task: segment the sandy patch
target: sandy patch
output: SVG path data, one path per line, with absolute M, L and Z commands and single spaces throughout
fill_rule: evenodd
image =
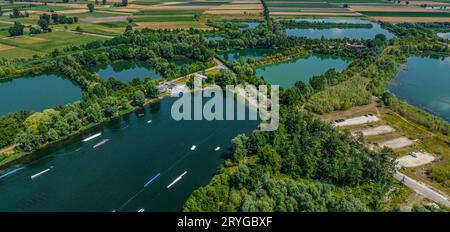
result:
M 100 23 L 117 22 L 123 22 L 127 21 L 128 16 L 118 16 L 114 17 L 105 17 L 87 18 L 82 18 L 78 20 L 81 22 L 96 23 Z
M 54 13 L 61 14 L 72 14 L 81 13 L 85 13 L 89 11 L 88 9 L 74 9 L 70 10 L 63 10 L 54 12 Z
M 415 167 L 424 165 L 431 162 L 435 159 L 435 157 L 429 153 L 425 152 L 414 152 L 414 153 L 416 157 L 412 156 L 411 154 L 401 157 L 397 159 L 398 165 L 398 166 L 403 167 Z
M 248 5 L 226 5 L 216 6 L 209 9 L 212 10 L 225 10 L 246 9 L 258 9 L 262 10 L 263 8 L 264 7 L 260 4 L 252 4 Z
M 395 131 L 395 129 L 390 126 L 386 125 L 382 125 L 377 127 L 364 129 L 362 130 L 354 131 L 353 130 L 352 135 L 356 136 L 360 134 L 365 137 L 369 136 L 380 135 L 390 133 Z
M 307 15 L 315 16 L 313 15 L 334 16 L 358 16 L 362 15 L 356 12 L 340 13 L 342 12 L 270 12 L 270 15 L 292 15 L 296 16 Z
M 3 51 L 8 50 L 14 48 L 14 47 L 2 44 L 0 44 L 0 51 Z
M 379 121 L 379 119 L 377 116 L 371 115 L 373 116 L 368 115 L 367 116 L 363 116 L 346 119 L 344 121 L 340 122 L 333 123 L 333 125 L 338 126 L 350 126 L 357 125 L 366 124 Z
M 365 12 L 375 11 L 386 12 L 439 12 L 436 10 L 428 9 L 419 7 L 405 6 L 353 6 L 349 7 L 349 9 L 354 11 Z
M 233 4 L 253 4 L 251 3 L 255 4 L 259 4 L 262 2 L 259 0 L 233 0 L 232 3 Z
M 239 14 L 261 14 L 262 12 L 262 10 L 208 10 L 203 13 L 205 14 Z
M 7 37 L 2 39 L 6 40 L 10 40 L 15 42 L 20 43 L 34 44 L 43 42 L 48 41 L 47 39 L 31 36 L 19 36 L 15 37 Z
M 386 22 L 450 22 L 450 17 L 386 17 L 378 16 L 369 17 L 373 19 Z
M 204 10 L 209 9 L 216 6 L 181 6 L 161 5 L 141 5 L 131 4 L 124 8 L 126 9 L 130 9 L 149 10 Z
M 405 137 L 400 137 L 398 138 L 382 142 L 377 145 L 380 147 L 388 147 L 392 149 L 397 149 L 410 146 L 412 145 L 413 141 Z

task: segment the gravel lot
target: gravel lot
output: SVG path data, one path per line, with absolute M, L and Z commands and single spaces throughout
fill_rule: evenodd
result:
M 396 149 L 410 146 L 411 144 L 412 146 L 413 141 L 405 137 L 400 137 L 395 139 L 394 139 L 379 143 L 379 146 L 382 147 L 388 147 L 392 149 Z
M 374 122 L 379 121 L 379 118 L 376 116 L 359 116 L 361 117 L 357 117 L 346 119 L 342 122 L 336 123 L 335 126 L 348 126 L 364 124 Z
M 380 135 L 393 132 L 396 130 L 390 126 L 386 125 L 382 125 L 377 127 L 354 131 L 352 133 L 353 136 L 356 136 L 361 133 L 364 137 L 378 135 Z
M 435 158 L 432 154 L 425 152 L 415 152 L 417 157 L 412 157 L 414 156 L 408 155 L 404 156 L 397 159 L 398 163 L 399 166 L 404 167 L 415 167 L 419 166 L 424 165 L 433 161 Z

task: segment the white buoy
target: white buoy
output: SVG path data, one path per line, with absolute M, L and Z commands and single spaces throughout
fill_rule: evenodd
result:
M 196 145 L 191 145 L 193 146 L 189 149 L 192 151 L 196 149 Z
M 151 123 L 152 121 L 153 120 L 148 120 L 147 123 Z
M 220 149 L 220 147 L 216 147 L 215 150 L 215 151 L 219 151 Z

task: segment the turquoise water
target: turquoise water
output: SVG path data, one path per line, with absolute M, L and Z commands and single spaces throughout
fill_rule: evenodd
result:
M 104 65 L 92 67 L 87 70 L 97 73 L 102 79 L 106 80 L 113 76 L 117 80 L 124 82 L 128 82 L 137 77 L 142 80 L 145 78 L 149 77 L 152 79 L 161 79 L 162 77 L 160 74 L 153 70 L 144 63 L 143 62 L 127 61 L 121 61 L 111 64 Z
M 311 77 L 323 74 L 328 70 L 332 68 L 339 72 L 346 68 L 351 63 L 350 59 L 335 56 L 325 55 L 318 55 L 314 54 L 308 56 L 285 62 L 279 63 L 257 68 L 257 75 L 261 76 L 271 84 L 281 85 L 279 87 L 287 88 L 294 86 L 295 82 L 300 81 L 307 83 Z
M 286 29 L 287 34 L 291 36 L 298 36 L 316 39 L 321 37 L 328 38 L 343 38 L 345 37 L 355 39 L 372 39 L 378 34 L 383 34 L 389 39 L 396 36 L 387 30 L 382 28 L 379 24 L 364 20 L 358 19 L 321 19 L 304 18 L 300 19 L 296 21 L 320 22 L 341 23 L 371 23 L 373 28 L 348 28 L 342 29 L 338 28 L 324 29 Z
M 264 58 L 264 56 L 271 55 L 272 55 L 278 52 L 277 51 L 273 49 L 245 49 L 241 50 L 233 50 L 229 51 L 219 52 L 219 55 L 225 59 L 230 62 L 235 62 L 241 60 L 246 61 L 250 58 L 257 60 Z
M 215 37 L 206 37 L 206 40 L 211 41 L 221 41 L 225 39 L 222 37 L 217 36 Z
M 439 116 L 450 122 L 450 57 L 445 58 L 429 57 L 420 57 L 414 56 L 407 59 L 407 71 L 400 71 L 397 77 L 390 82 L 389 90 L 402 100 L 417 107 L 421 108 L 431 113 Z
M 125 116 L 90 130 L 61 143 L 53 145 L 27 158 L 27 162 L 18 166 L 26 168 L 0 180 L 0 211 L 99 211 L 110 212 L 114 210 L 136 212 L 143 207 L 147 211 L 180 211 L 188 196 L 196 189 L 209 183 L 218 166 L 230 157 L 231 139 L 240 133 L 248 133 L 257 127 L 258 121 L 193 121 L 174 121 L 171 116 L 171 107 L 176 98 L 165 98 L 159 102 L 137 112 Z M 103 132 L 102 136 L 83 143 L 82 140 L 98 132 Z M 186 175 L 170 188 L 166 187 L 186 170 Z M 145 189 L 144 185 L 158 173 L 162 174 Z M 107 143 L 96 148 L 92 147 L 104 139 L 110 139 Z M 49 171 L 34 179 L 30 177 L 51 167 Z M 191 151 L 191 145 L 196 145 L 196 149 Z M 215 147 L 221 147 L 220 151 L 215 151 Z
M 81 99 L 81 89 L 69 80 L 60 78 L 58 76 L 50 74 L 36 76 L 12 79 L 12 80 L 0 82 L 0 97 L 1 101 L 0 106 L 0 116 L 12 112 L 17 112 L 21 110 L 28 110 L 41 111 L 45 109 L 74 102 Z

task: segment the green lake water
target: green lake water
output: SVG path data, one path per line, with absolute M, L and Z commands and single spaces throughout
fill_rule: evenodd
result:
M 92 129 L 61 143 L 54 145 L 27 158 L 28 161 L 15 167 L 25 167 L 15 173 L 0 179 L 0 211 L 131 211 L 135 212 L 142 208 L 146 211 L 179 211 L 192 191 L 209 183 L 217 168 L 230 155 L 231 139 L 240 133 L 248 133 L 257 127 L 258 121 L 174 121 L 170 114 L 172 104 L 177 98 L 167 98 L 146 108 Z M 104 132 L 101 136 L 87 142 L 82 142 L 83 139 L 98 132 Z M 170 188 L 166 187 L 186 170 L 186 175 Z M 158 173 L 162 174 L 146 188 L 143 186 Z M 51 170 L 32 180 L 31 176 L 50 168 Z M 96 148 L 92 147 L 104 139 L 111 139 L 106 143 Z M 191 151 L 191 145 L 197 145 L 196 149 Z M 214 151 L 217 146 L 222 148 L 218 151 Z
M 414 56 L 407 59 L 407 71 L 400 71 L 397 77 L 390 82 L 389 90 L 402 100 L 417 107 L 421 108 L 431 113 L 439 116 L 450 122 L 450 57 L 445 58 L 431 57 L 420 57 Z
M 272 55 L 278 52 L 276 51 L 278 50 L 270 49 L 245 49 L 241 50 L 234 50 L 219 52 L 219 55 L 225 59 L 230 62 L 236 62 L 240 60 L 246 61 L 250 58 L 257 60 L 264 58 L 264 56 Z
M 109 64 L 91 67 L 87 70 L 89 71 L 97 73 L 102 79 L 106 80 L 113 76 L 117 81 L 128 82 L 137 77 L 142 80 L 145 78 L 149 77 L 152 79 L 162 79 L 161 75 L 152 69 L 147 65 L 143 62 L 127 61 L 119 61 L 112 64 Z
M 295 82 L 300 81 L 307 83 L 311 77 L 323 74 L 328 70 L 332 68 L 339 72 L 346 68 L 351 63 L 350 59 L 335 56 L 314 54 L 306 57 L 302 57 L 297 59 L 275 64 L 264 66 L 257 69 L 257 75 L 261 76 L 271 84 L 280 85 L 280 87 L 287 88 L 294 86 Z
M 396 36 L 387 30 L 382 28 L 379 24 L 364 20 L 358 19 L 326 19 L 328 18 L 320 19 L 305 18 L 303 19 L 297 19 L 298 21 L 319 22 L 342 23 L 354 23 L 365 24 L 369 23 L 372 24 L 372 28 L 341 28 L 319 29 L 296 29 L 298 28 L 290 29 L 286 29 L 286 33 L 291 36 L 295 36 L 304 37 L 315 39 L 323 37 L 326 38 L 343 38 L 345 37 L 353 39 L 372 39 L 378 34 L 383 34 L 389 39 Z
M 21 110 L 28 110 L 41 111 L 48 108 L 52 108 L 57 106 L 74 102 L 81 99 L 81 89 L 69 80 L 57 77 L 56 75 L 48 74 L 38 76 L 18 78 L 0 82 L 0 99 L 2 99 L 0 105 L 0 116 L 12 112 L 17 112 Z

